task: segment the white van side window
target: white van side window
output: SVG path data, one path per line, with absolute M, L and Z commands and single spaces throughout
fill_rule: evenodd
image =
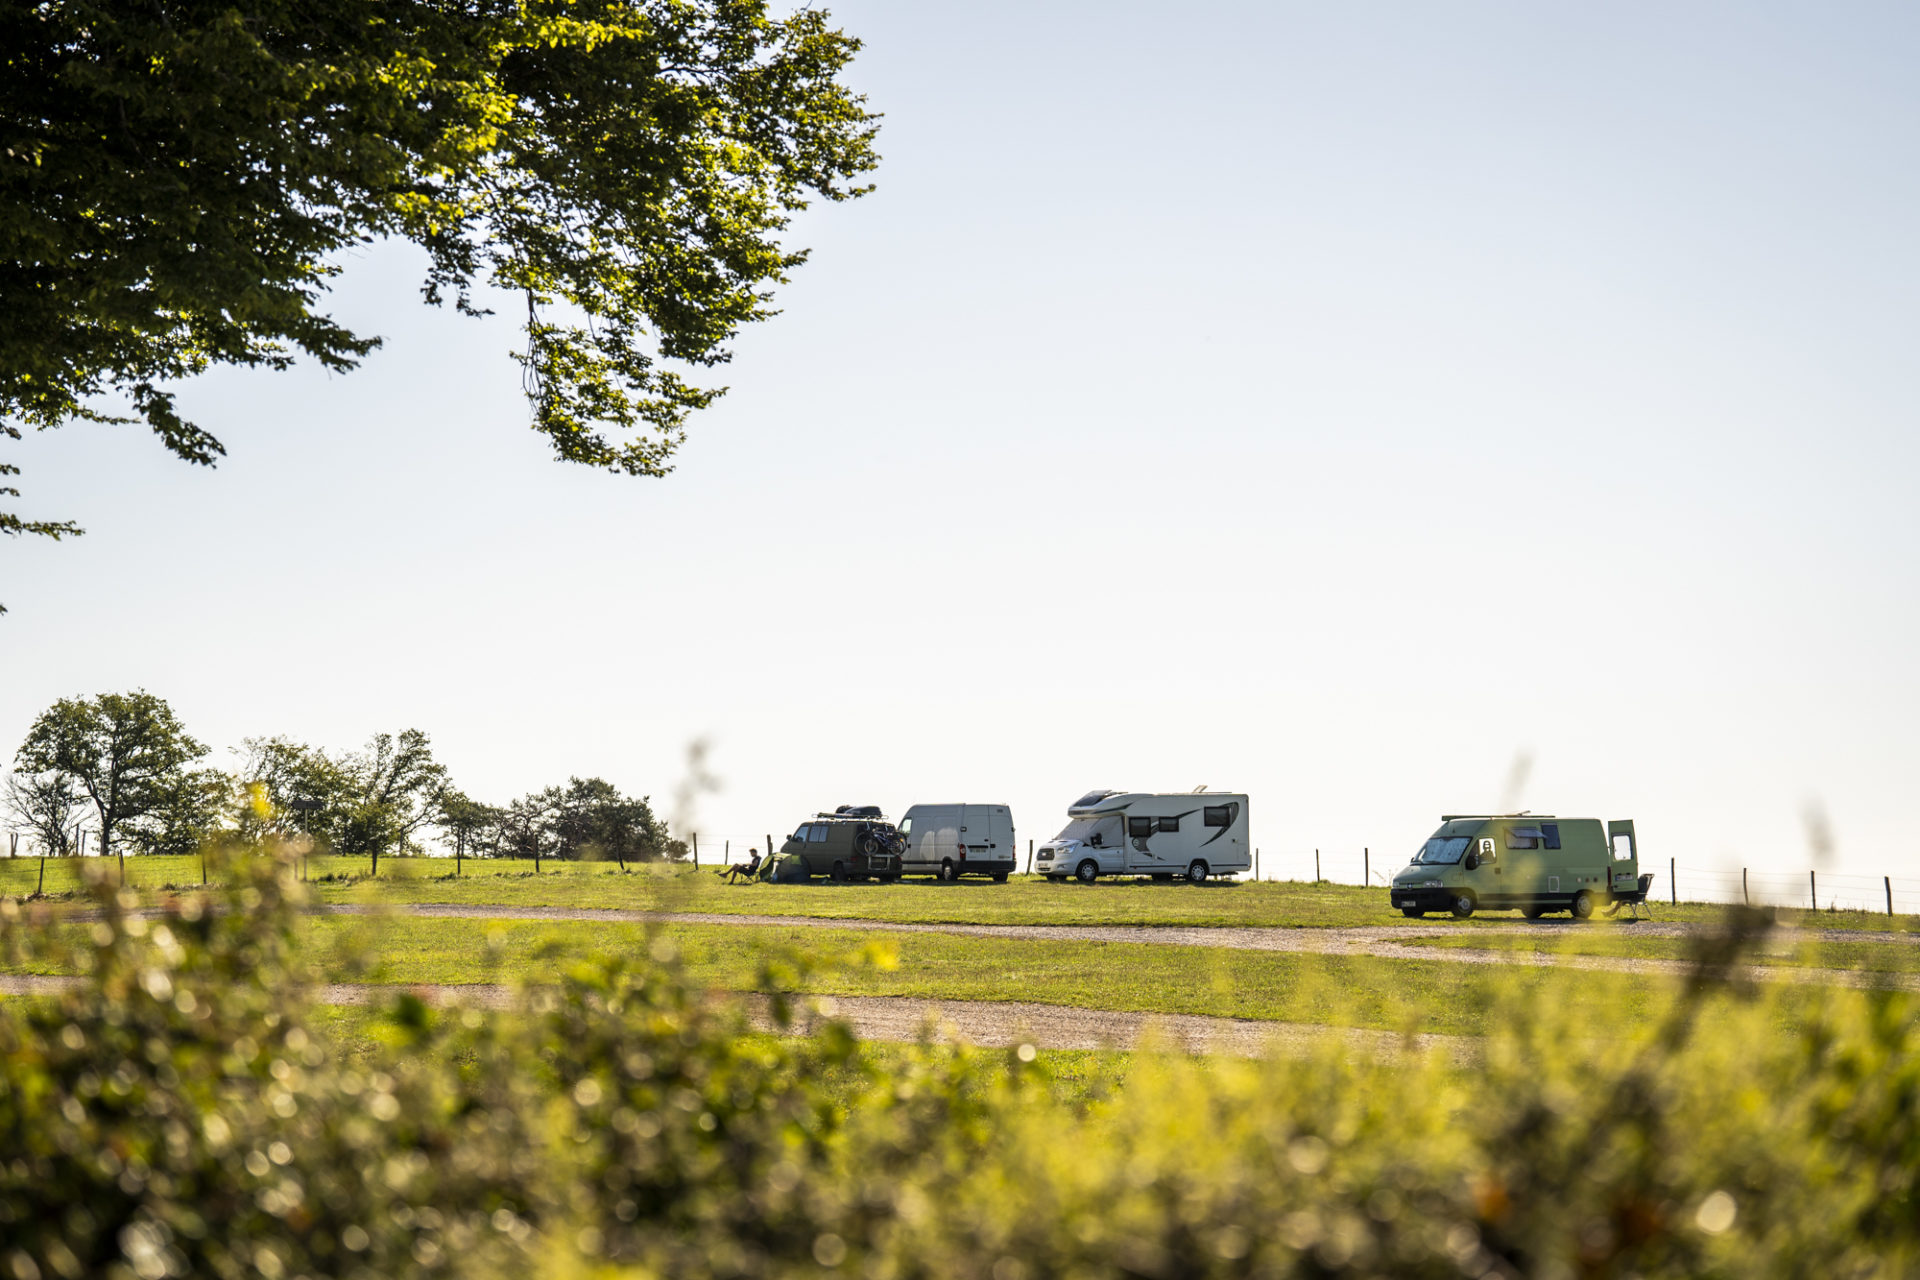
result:
M 912 817 L 910 815 L 902 819 L 897 829 L 899 834 L 904 837 L 911 835 L 913 823 Z
M 1231 826 L 1234 806 L 1203 806 L 1203 826 L 1210 828 Z

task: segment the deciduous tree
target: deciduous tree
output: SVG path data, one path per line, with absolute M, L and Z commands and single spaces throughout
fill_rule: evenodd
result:
M 5 807 L 10 827 L 30 833 L 37 839 L 46 855 L 60 857 L 72 852 L 72 829 L 87 800 L 84 792 L 71 776 L 56 770 L 42 773 L 13 772 L 8 775 L 4 789 Z
M 523 375 L 534 424 L 562 459 L 635 475 L 665 475 L 689 415 L 721 391 L 688 378 L 725 361 L 740 326 L 772 316 L 772 291 L 807 255 L 780 240 L 792 213 L 816 197 L 839 201 L 865 192 L 877 120 L 840 78 L 860 45 L 807 6 L 777 17 L 763 0 L 255 0 L 44 0 L 0 6 L 0 316 L 0 419 L 41 429 L 76 420 L 143 422 L 180 459 L 212 465 L 224 446 L 177 411 L 174 383 L 215 365 L 285 367 L 302 354 L 333 371 L 349 370 L 379 342 L 331 319 L 323 305 L 344 250 L 382 238 L 408 239 L 427 252 L 424 300 L 479 315 L 476 285 L 506 288 L 525 303 Z M 5 532 L 77 533 L 69 523 L 6 518 Z
M 94 806 L 100 823 L 100 854 L 115 852 L 114 832 L 123 824 L 154 812 L 174 799 L 191 763 L 207 754 L 207 748 L 187 734 L 171 707 L 162 699 L 140 690 L 131 693 L 102 695 L 91 699 L 61 699 L 36 719 L 16 757 L 17 767 L 33 774 L 63 773 L 76 780 Z

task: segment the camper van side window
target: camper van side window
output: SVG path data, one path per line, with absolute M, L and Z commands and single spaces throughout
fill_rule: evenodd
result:
M 795 842 L 804 842 L 809 838 L 810 826 L 805 824 L 796 830 L 792 837 Z
M 1147 837 L 1154 833 L 1155 825 L 1155 819 L 1151 817 L 1128 817 L 1128 834 L 1132 837 Z
M 1511 828 L 1506 832 L 1505 847 L 1510 850 L 1529 850 L 1541 848 L 1541 832 L 1535 828 Z
M 1177 832 L 1179 828 L 1180 816 L 1162 816 L 1157 819 L 1157 829 L 1161 832 Z
M 1208 828 L 1226 827 L 1231 825 L 1233 807 L 1224 806 L 1203 806 L 1203 825 Z
M 1543 841 L 1543 848 L 1551 850 L 1557 850 L 1561 848 L 1560 832 L 1557 824 L 1543 824 L 1540 829 Z
M 827 842 L 830 832 L 828 824 L 818 823 L 813 825 L 809 828 L 808 841 L 815 843 L 822 843 Z

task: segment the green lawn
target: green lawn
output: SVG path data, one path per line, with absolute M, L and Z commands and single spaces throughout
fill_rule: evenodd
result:
M 1412 938 L 1401 944 L 1410 947 L 1523 951 L 1552 954 L 1682 960 L 1690 953 L 1687 939 L 1642 935 L 1623 929 L 1581 929 L 1546 930 L 1538 934 L 1479 934 L 1439 938 Z M 1831 942 L 1780 935 L 1763 943 L 1751 958 L 1757 964 L 1899 973 L 1920 971 L 1920 946 L 1910 942 Z M 1802 923 L 1810 927 L 1825 927 L 1823 914 L 1803 917 Z
M 726 885 L 708 871 L 652 865 L 624 873 L 615 865 L 548 863 L 538 876 L 527 863 L 469 860 L 457 879 L 449 859 L 382 859 L 379 878 L 370 880 L 365 859 L 313 858 L 310 889 L 321 902 L 397 902 L 690 911 L 878 920 L 905 923 L 1102 924 L 1315 927 L 1364 925 L 1403 926 L 1415 923 L 1388 907 L 1384 889 L 1298 882 L 1220 883 L 1201 887 L 1134 881 L 1106 881 L 1090 886 L 1019 876 L 1002 885 L 971 881 L 949 886 L 915 879 L 894 885 Z M 202 871 L 198 857 L 131 857 L 126 860 L 127 883 L 144 892 L 198 887 Z M 1874 930 L 1916 928 L 1917 917 L 1822 911 L 1810 917 L 1823 927 Z M 48 860 L 46 892 L 70 895 L 81 883 L 82 863 L 117 877 L 118 866 L 95 859 Z M 18 896 L 35 891 L 38 859 L 0 860 L 0 892 Z M 1660 907 L 1662 921 L 1701 922 L 1714 920 L 1720 909 L 1703 903 Z M 1518 913 L 1499 913 L 1457 922 L 1436 916 L 1417 923 L 1469 930 L 1517 922 Z

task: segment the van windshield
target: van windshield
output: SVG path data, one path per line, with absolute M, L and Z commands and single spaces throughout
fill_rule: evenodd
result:
M 1054 837 L 1056 841 L 1076 840 L 1101 847 L 1118 846 L 1123 843 L 1121 837 L 1121 818 L 1117 815 L 1073 819 Z
M 1470 842 L 1471 837 L 1435 837 L 1427 840 L 1412 860 L 1414 864 L 1453 864 L 1459 862 Z

